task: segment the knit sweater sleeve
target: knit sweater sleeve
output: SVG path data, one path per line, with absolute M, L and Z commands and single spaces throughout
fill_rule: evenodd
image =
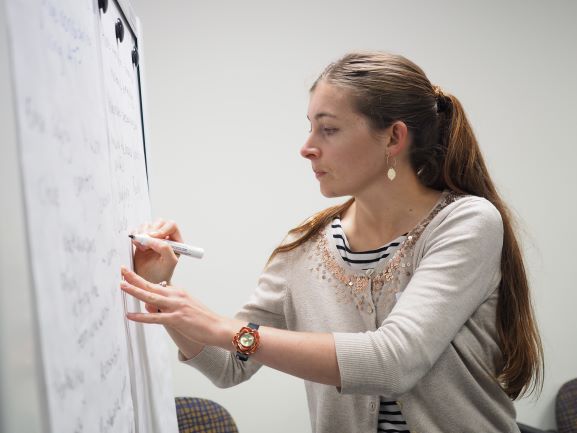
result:
M 282 253 L 276 255 L 266 267 L 259 279 L 257 286 L 250 299 L 236 314 L 236 318 L 245 321 L 282 329 L 286 329 L 286 324 L 284 312 L 284 308 L 286 289 L 286 282 L 284 275 L 287 269 L 287 260 L 290 253 Z M 263 365 L 250 358 L 245 362 L 237 360 L 233 352 L 217 347 L 206 346 L 201 352 L 191 359 L 185 359 L 180 351 L 178 355 L 180 361 L 197 369 L 216 385 L 221 388 L 231 387 L 249 379 Z
M 392 398 L 396 398 L 408 391 L 429 371 L 468 319 L 496 288 L 501 279 L 500 264 L 503 236 L 503 226 L 499 211 L 487 200 L 475 197 L 458 204 L 431 232 L 425 241 L 422 258 L 398 302 L 378 330 L 364 333 L 333 333 L 341 379 L 340 393 L 349 394 L 385 395 Z

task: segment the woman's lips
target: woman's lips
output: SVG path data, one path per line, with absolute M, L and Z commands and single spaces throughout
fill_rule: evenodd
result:
M 319 171 L 314 171 L 316 178 L 318 179 L 325 175 L 326 173 L 327 172 Z

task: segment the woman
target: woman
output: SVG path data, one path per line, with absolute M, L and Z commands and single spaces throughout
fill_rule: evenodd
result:
M 421 68 L 401 56 L 377 53 L 353 53 L 328 66 L 311 88 L 308 116 L 312 130 L 300 153 L 309 160 L 325 197 L 352 196 L 344 204 L 321 211 L 293 230 L 271 256 L 252 298 L 232 320 L 212 312 L 186 293 L 166 286 L 179 259 L 162 240 L 153 241 L 148 249 L 137 246 L 134 259 L 136 274 L 124 269 L 122 289 L 146 303 L 148 313 L 127 314 L 136 322 L 164 324 L 180 350 L 179 358 L 207 375 L 219 387 L 229 387 L 248 379 L 262 364 L 305 379 L 313 432 L 417 431 L 422 432 L 518 432 L 512 400 L 540 385 L 542 378 L 542 349 L 532 310 L 524 267 L 509 212 L 494 188 L 472 131 L 458 100 L 430 83 Z M 183 240 L 175 223 L 161 221 L 141 228 L 155 238 Z

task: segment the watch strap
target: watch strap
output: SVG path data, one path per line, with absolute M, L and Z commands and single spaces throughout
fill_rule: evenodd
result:
M 249 357 L 250 356 L 240 353 L 242 352 L 237 351 L 235 356 L 236 358 L 237 359 L 241 361 L 247 361 Z

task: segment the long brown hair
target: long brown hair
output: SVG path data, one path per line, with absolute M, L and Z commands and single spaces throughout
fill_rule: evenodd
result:
M 498 194 L 489 174 L 475 137 L 460 102 L 453 96 L 432 85 L 421 68 L 402 56 L 379 52 L 360 52 L 348 54 L 325 69 L 310 89 L 312 93 L 321 80 L 347 89 L 351 92 L 356 109 L 367 118 L 376 131 L 387 128 L 396 120 L 405 122 L 412 138 L 408 158 L 422 185 L 438 190 L 450 189 L 455 192 L 484 197 L 500 211 L 504 228 L 504 236 L 501 257 L 501 277 L 497 310 L 497 328 L 500 348 L 503 355 L 503 368 L 497 374 L 497 379 L 506 393 L 513 399 L 542 388 L 543 380 L 543 349 L 534 316 L 523 258 L 515 233 L 513 215 Z M 344 203 L 319 212 L 288 233 L 297 236 L 296 240 L 278 246 L 271 256 L 294 249 L 311 239 L 336 216 L 342 214 L 355 201 L 351 198 Z

